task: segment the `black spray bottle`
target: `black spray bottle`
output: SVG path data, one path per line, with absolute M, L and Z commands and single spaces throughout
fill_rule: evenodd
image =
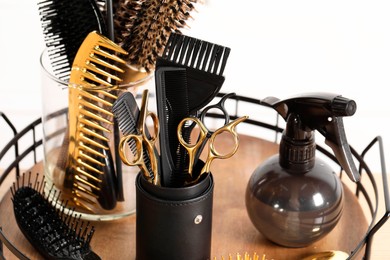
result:
M 316 157 L 315 129 L 325 137 L 325 143 L 331 147 L 342 168 L 353 181 L 357 182 L 360 177 L 353 160 L 350 148 L 347 142 L 342 119 L 345 116 L 352 116 L 356 110 L 356 103 L 352 100 L 331 93 L 308 93 L 282 100 L 272 97 L 265 98 L 262 103 L 275 109 L 287 122 L 280 143 L 279 154 L 270 157 L 255 170 L 249 181 L 246 192 L 246 206 L 250 219 L 257 229 L 268 239 L 280 245 L 288 247 L 304 247 L 320 239 L 330 232 L 336 225 L 342 213 L 343 205 L 343 187 L 341 181 L 331 167 L 323 159 Z

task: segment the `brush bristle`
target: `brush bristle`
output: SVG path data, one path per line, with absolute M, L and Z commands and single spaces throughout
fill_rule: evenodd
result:
M 93 0 L 68 0 L 64 1 L 54 0 L 43 0 L 38 2 L 38 9 L 41 20 L 41 24 L 43 31 L 45 43 L 48 49 L 50 59 L 56 76 L 60 79 L 65 81 L 69 81 L 70 72 L 73 61 L 80 46 L 85 37 L 92 31 L 96 30 L 103 34 L 107 34 L 104 22 Z
M 14 214 L 18 225 L 22 232 L 29 241 L 45 258 L 52 259 L 101 259 L 95 253 L 91 251 L 90 242 L 94 233 L 94 227 L 90 227 L 90 224 L 80 220 L 81 215 L 73 214 L 73 209 L 67 208 L 67 202 L 63 201 L 59 202 L 60 194 L 52 189 L 45 195 L 45 185 L 44 176 L 40 178 L 38 173 L 33 183 L 31 179 L 31 173 L 29 173 L 27 183 L 25 179 L 25 174 L 18 178 L 11 189 L 13 205 L 14 205 Z
M 147 0 L 135 1 L 125 0 L 120 2 L 115 16 L 116 40 L 129 54 L 127 62 L 133 65 L 151 72 L 155 67 L 156 57 L 162 52 L 171 32 L 175 32 L 180 33 L 180 29 L 186 26 L 186 21 L 191 17 L 190 14 L 194 9 L 194 4 L 198 0 L 167 0 L 163 1 L 159 0 L 145 1 Z

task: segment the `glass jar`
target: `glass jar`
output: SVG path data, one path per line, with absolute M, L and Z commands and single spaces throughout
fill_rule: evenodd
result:
M 69 162 L 68 150 L 69 146 L 69 125 L 68 114 L 70 101 L 69 100 L 70 87 L 74 87 L 67 82 L 58 78 L 55 73 L 50 58 L 46 49 L 42 53 L 40 58 L 42 81 L 42 114 L 43 136 L 44 158 L 43 162 L 46 185 L 46 191 L 52 195 L 60 193 L 59 205 L 62 200 L 68 201 L 68 208 L 75 208 L 75 213 L 81 213 L 81 218 L 96 221 L 110 220 L 122 218 L 135 213 L 135 179 L 139 169 L 134 167 L 130 167 L 120 162 L 116 166 L 116 158 L 121 159 L 115 154 L 116 144 L 114 141 L 114 126 L 110 125 L 110 133 L 107 137 L 109 150 L 106 151 L 106 158 L 111 156 L 113 160 L 114 172 L 110 170 L 97 177 L 104 182 L 108 174 L 114 176 L 114 184 L 105 186 L 102 183 L 103 188 L 98 190 L 89 187 L 94 187 L 93 177 L 80 180 L 76 183 L 75 178 L 69 178 L 70 172 L 66 170 Z M 143 77 L 119 86 L 118 97 L 122 91 L 130 91 L 135 97 L 142 88 L 147 88 L 154 89 L 153 73 L 145 74 Z M 118 190 L 117 174 L 121 170 L 122 182 L 119 186 L 123 185 L 123 196 L 119 195 L 112 199 L 112 194 Z M 107 199 L 111 201 L 108 206 L 100 201 Z M 122 133 L 117 128 L 117 132 L 121 137 Z M 78 192 L 81 190 L 87 190 L 84 192 Z M 113 167 L 102 167 L 108 169 Z M 116 191 L 112 190 L 115 187 Z

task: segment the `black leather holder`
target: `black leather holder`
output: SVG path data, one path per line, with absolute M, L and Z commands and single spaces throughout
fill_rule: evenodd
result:
M 213 195 L 214 184 L 212 174 L 208 174 L 208 176 L 196 184 L 188 187 L 172 188 L 157 186 L 150 183 L 144 178 L 142 174 L 138 174 L 136 181 L 136 259 L 141 260 L 157 259 L 178 260 L 201 260 L 210 259 L 211 249 L 212 217 Z

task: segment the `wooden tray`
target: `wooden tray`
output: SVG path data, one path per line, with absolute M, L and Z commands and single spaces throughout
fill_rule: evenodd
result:
M 212 240 L 212 250 L 211 257 L 219 259 L 223 256 L 226 258 L 230 254 L 258 253 L 261 257 L 264 253 L 266 259 L 300 259 L 311 254 L 331 250 L 339 250 L 349 253 L 357 246 L 367 230 L 367 221 L 357 199 L 349 189 L 345 186 L 345 203 L 343 215 L 335 229 L 323 239 L 305 248 L 285 248 L 274 244 L 265 239 L 255 228 L 248 217 L 245 206 L 245 190 L 249 179 L 254 169 L 265 159 L 277 152 L 278 146 L 274 143 L 248 136 L 240 135 L 240 147 L 237 153 L 231 158 L 227 160 L 217 160 L 213 162 L 212 169 L 215 181 L 214 196 Z M 126 218 L 109 222 L 92 222 L 96 229 L 91 245 L 95 252 L 103 259 L 135 259 L 135 225 L 136 213 Z M 40 257 L 20 232 L 13 216 L 12 203 L 10 197 L 10 192 L 6 192 L 0 203 L 0 225 L 10 241 L 25 254 L 32 259 L 40 259 Z M 31 172 L 42 172 L 42 163 L 39 163 L 32 168 Z M 5 259 L 15 259 L 11 252 L 4 248 Z

